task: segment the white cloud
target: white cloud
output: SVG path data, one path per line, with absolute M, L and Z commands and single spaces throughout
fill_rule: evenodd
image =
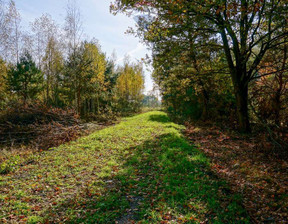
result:
M 143 44 L 139 43 L 138 43 L 136 47 L 136 48 L 133 49 L 126 53 L 126 55 L 133 59 L 136 58 L 139 60 L 141 59 L 136 56 L 139 56 L 139 54 L 143 56 L 141 57 L 144 57 L 146 52 L 146 48 Z M 118 64 L 124 60 L 125 56 L 124 56 L 120 58 L 116 61 L 117 64 L 118 62 Z

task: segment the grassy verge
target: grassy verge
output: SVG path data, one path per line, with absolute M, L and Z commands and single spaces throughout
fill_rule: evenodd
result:
M 141 223 L 250 223 L 245 211 L 241 205 L 241 200 L 238 195 L 233 195 L 225 183 L 214 176 L 210 169 L 208 160 L 198 149 L 190 145 L 181 134 L 182 126 L 171 123 L 164 112 L 150 112 L 126 119 L 119 124 L 96 132 L 71 143 L 63 145 L 53 150 L 43 152 L 9 174 L 0 176 L 0 222 L 35 223 L 127 223 L 131 220 Z

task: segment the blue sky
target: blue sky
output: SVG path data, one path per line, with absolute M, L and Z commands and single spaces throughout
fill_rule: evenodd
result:
M 90 38 L 94 37 L 98 39 L 103 51 L 110 57 L 114 49 L 117 55 L 118 62 L 120 65 L 125 55 L 129 55 L 132 60 L 139 60 L 145 57 L 146 54 L 150 55 L 150 53 L 143 44 L 140 43 L 138 38 L 124 33 L 130 27 L 134 27 L 135 22 L 132 17 L 130 18 L 123 14 L 114 15 L 110 14 L 109 10 L 110 0 L 78 0 L 78 4 L 83 18 L 83 25 L 84 33 Z M 65 11 L 67 0 L 15 0 L 16 5 L 22 16 L 22 26 L 27 27 L 31 21 L 32 23 L 35 18 L 39 17 L 44 13 L 49 13 L 56 22 L 61 25 L 64 24 Z M 146 70 L 145 73 L 145 90 L 148 91 L 152 89 L 153 83 L 150 76 L 150 72 Z

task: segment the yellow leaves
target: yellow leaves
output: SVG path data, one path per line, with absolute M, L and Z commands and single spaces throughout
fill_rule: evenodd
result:
M 6 87 L 5 83 L 5 79 L 7 75 L 7 68 L 5 63 L 0 57 L 0 99 L 1 101 L 1 96 L 4 92 Z
M 86 60 L 91 60 L 92 62 L 89 67 L 89 72 L 92 73 L 91 83 L 95 83 L 100 84 L 101 87 L 104 83 L 104 79 L 105 79 L 104 75 L 106 67 L 106 63 L 105 56 L 101 51 L 100 47 L 94 43 L 86 43 L 85 46 L 85 50 L 84 57 L 88 59 Z
M 124 99 L 129 100 L 136 100 L 142 95 L 142 91 L 144 88 L 144 81 L 143 72 L 142 68 L 140 64 L 135 64 L 129 65 L 129 63 L 125 64 L 124 68 L 120 76 L 118 77 L 116 86 L 119 96 Z

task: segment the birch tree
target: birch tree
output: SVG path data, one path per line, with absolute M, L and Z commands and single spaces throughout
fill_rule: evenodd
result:
M 82 29 L 82 20 L 80 10 L 77 5 L 77 4 L 76 0 L 69 0 L 66 9 L 66 11 L 65 26 L 64 26 L 66 42 L 67 54 L 68 54 L 71 60 L 72 59 L 76 59 L 77 51 L 81 44 L 81 39 L 83 30 Z M 71 70 L 70 71 L 74 77 L 75 78 L 72 79 L 77 80 L 77 65 L 76 61 L 70 61 Z M 75 93 L 75 109 L 76 107 L 78 112 L 80 110 L 79 105 L 80 100 L 79 97 L 79 93 L 78 95 L 76 90 Z M 78 89 L 77 85 L 76 87 L 76 82 L 74 82 L 75 84 L 74 89 Z M 72 57 L 70 57 L 71 55 L 75 55 Z
M 7 20 L 8 26 L 5 32 L 9 35 L 7 36 L 8 40 L 8 47 L 7 52 L 9 56 L 8 55 L 8 60 L 14 63 L 15 64 L 19 62 L 19 58 L 21 46 L 21 34 L 22 36 L 21 27 L 21 18 L 20 14 L 17 9 L 14 0 L 10 0 L 9 5 L 7 16 Z

